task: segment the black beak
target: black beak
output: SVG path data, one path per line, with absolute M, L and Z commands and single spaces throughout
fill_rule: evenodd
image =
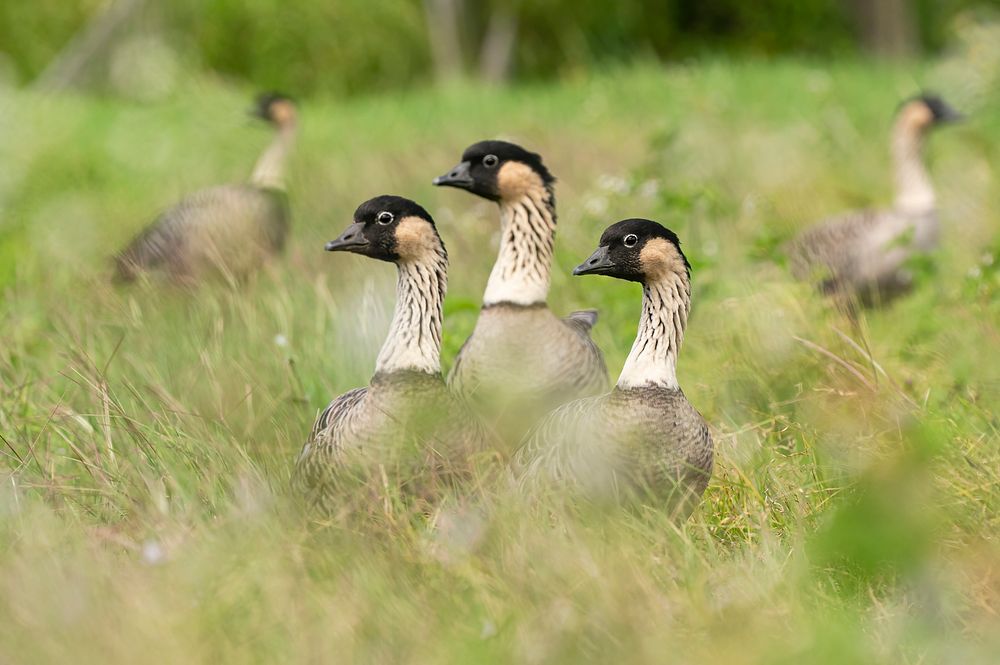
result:
M 606 274 L 615 266 L 609 257 L 609 249 L 606 245 L 597 249 L 589 258 L 573 270 L 573 275 L 600 274 Z
M 369 241 L 364 237 L 364 223 L 355 223 L 351 224 L 337 239 L 327 242 L 325 246 L 325 251 L 355 251 L 368 245 Z
M 936 120 L 941 123 L 959 123 L 965 121 L 967 116 L 951 107 L 946 105 L 937 112 Z
M 474 182 L 470 173 L 471 163 L 467 161 L 463 161 L 457 165 L 447 173 L 438 177 L 433 180 L 433 184 L 437 186 L 449 186 L 464 189 L 470 189 Z

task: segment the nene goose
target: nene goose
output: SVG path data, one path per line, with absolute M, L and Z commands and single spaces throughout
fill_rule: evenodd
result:
M 935 249 L 938 243 L 939 225 L 934 190 L 923 160 L 922 150 L 926 134 L 935 126 L 960 119 L 960 115 L 937 96 L 920 96 L 904 102 L 898 112 L 891 138 L 891 149 L 895 171 L 896 193 L 894 204 L 890 210 L 868 210 L 849 213 L 826 220 L 795 239 L 789 248 L 793 275 L 798 279 L 818 282 L 822 291 L 848 303 L 854 299 L 865 305 L 886 302 L 908 291 L 912 282 L 912 275 L 905 265 L 915 256 Z
M 517 443 L 536 418 L 564 401 L 601 392 L 607 387 L 607 372 L 601 352 L 589 336 L 598 314 L 593 310 L 575 312 L 563 319 L 554 315 L 547 306 L 556 222 L 554 179 L 537 154 L 503 141 L 482 141 L 466 149 L 458 166 L 434 180 L 434 185 L 460 188 L 499 204 L 501 225 L 499 252 L 484 293 L 481 311 L 473 332 L 460 351 L 448 379 L 456 391 L 466 396 L 509 439 Z
M 643 283 L 642 313 L 636 338 L 616 385 L 609 394 L 577 400 L 564 405 L 545 417 L 526 438 L 512 464 L 526 492 L 547 486 L 563 486 L 597 501 L 637 498 L 658 504 L 677 516 L 686 516 L 703 492 L 712 473 L 713 443 L 704 419 L 688 401 L 677 383 L 676 364 L 690 309 L 690 267 L 675 234 L 654 221 L 633 218 L 613 224 L 602 235 L 597 251 L 573 271 L 575 275 L 598 274 Z
M 374 375 L 367 387 L 352 390 L 337 398 L 320 414 L 297 461 L 293 484 L 312 509 L 330 515 L 342 508 L 346 499 L 338 483 L 353 474 L 364 474 L 373 469 L 388 469 L 394 473 L 413 475 L 397 479 L 426 490 L 428 483 L 453 481 L 470 454 L 486 446 L 484 430 L 447 388 L 441 375 L 440 358 L 443 302 L 447 284 L 447 253 L 430 215 L 415 202 L 397 196 L 380 196 L 363 203 L 354 214 L 354 222 L 336 239 L 326 244 L 326 251 L 346 251 L 397 264 L 397 303 L 388 336 L 378 356 Z
M 231 278 L 243 278 L 261 266 L 265 260 L 283 249 L 288 228 L 289 216 L 284 179 L 285 163 L 295 141 L 297 124 L 295 106 L 288 97 L 275 93 L 258 96 L 253 114 L 271 123 L 277 130 L 272 142 L 259 158 L 248 183 L 218 186 L 194 193 L 163 213 L 136 237 L 116 258 L 116 276 L 119 281 L 133 281 L 142 273 L 159 271 L 177 283 L 193 283 L 211 274 L 221 274 Z

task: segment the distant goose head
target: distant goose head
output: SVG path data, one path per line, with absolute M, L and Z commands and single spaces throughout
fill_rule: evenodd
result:
M 297 115 L 295 102 L 288 96 L 277 92 L 266 92 L 258 95 L 250 112 L 252 116 L 262 119 L 278 127 L 293 125 Z
M 534 190 L 550 188 L 555 180 L 542 162 L 541 156 L 512 143 L 490 139 L 474 144 L 466 149 L 457 165 L 448 172 L 434 179 L 433 185 L 460 188 L 492 201 L 511 201 L 521 198 Z
M 653 221 L 642 219 L 627 219 L 611 225 L 602 235 L 598 247 L 589 258 L 574 269 L 573 275 L 599 274 L 644 283 L 660 280 L 672 274 L 680 275 L 687 281 L 690 276 L 690 264 L 680 248 L 680 241 L 674 232 Z
M 441 255 L 444 249 L 432 218 L 425 209 L 413 201 L 399 196 L 383 195 L 371 199 L 361 204 L 354 213 L 353 222 L 339 237 L 327 243 L 325 247 L 326 251 L 347 251 L 385 261 L 397 263 L 415 262 Z
M 902 102 L 897 113 L 897 122 L 902 126 L 912 131 L 922 133 L 940 125 L 958 122 L 964 119 L 964 115 L 957 111 L 939 96 L 932 94 L 923 94 L 908 99 Z

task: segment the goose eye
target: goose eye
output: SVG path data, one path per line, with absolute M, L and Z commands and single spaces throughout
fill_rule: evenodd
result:
M 382 211 L 376 216 L 376 220 L 378 224 L 383 225 L 388 225 L 392 223 L 394 219 L 394 215 L 390 212 L 386 211 Z
M 499 163 L 499 159 L 496 155 L 491 154 L 484 156 L 482 164 L 488 168 L 493 168 Z
M 638 241 L 638 238 L 636 234 L 629 234 L 624 237 L 623 242 L 624 245 L 629 248 L 635 247 Z

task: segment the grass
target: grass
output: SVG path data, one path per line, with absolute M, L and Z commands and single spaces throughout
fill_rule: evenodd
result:
M 267 136 L 240 119 L 247 95 L 214 82 L 192 81 L 173 102 L 149 107 L 81 97 L 44 98 L 11 90 L 0 93 L 6 131 L 0 137 L 0 460 L 0 659 L 6 662 L 609 662 L 854 663 L 995 662 L 1000 652 L 1000 425 L 994 412 L 1000 396 L 998 151 L 997 87 L 960 60 L 910 67 L 794 62 L 717 62 L 615 71 L 554 86 L 498 90 L 461 88 L 355 100 L 316 99 L 303 103 L 303 132 L 290 177 L 295 224 L 287 257 L 241 289 L 219 284 L 191 294 L 157 287 L 113 289 L 107 257 L 160 209 L 195 187 L 243 178 Z M 612 280 L 568 276 L 608 224 L 628 216 L 649 216 L 678 231 L 694 267 L 694 307 L 679 367 L 681 384 L 713 428 L 717 446 L 716 474 L 697 513 L 679 528 L 655 512 L 568 515 L 553 522 L 499 492 L 483 514 L 449 510 L 426 519 L 398 514 L 389 500 L 377 525 L 305 524 L 282 499 L 292 463 L 317 411 L 335 395 L 367 381 L 392 310 L 392 267 L 321 251 L 364 198 L 387 191 L 424 203 L 437 220 L 452 258 L 444 353 L 449 362 L 474 323 L 497 228 L 493 206 L 430 184 L 474 139 L 512 137 L 541 152 L 556 176 L 561 223 L 551 304 L 558 311 L 597 306 L 602 312 L 595 334 L 615 375 L 632 343 L 639 304 L 639 288 Z M 973 116 L 968 124 L 934 136 L 930 149 L 944 223 L 943 248 L 920 268 L 917 292 L 888 310 L 867 313 L 859 332 L 787 276 L 778 247 L 797 230 L 828 213 L 890 199 L 886 134 L 894 105 L 917 88 L 914 80 L 937 87 Z

